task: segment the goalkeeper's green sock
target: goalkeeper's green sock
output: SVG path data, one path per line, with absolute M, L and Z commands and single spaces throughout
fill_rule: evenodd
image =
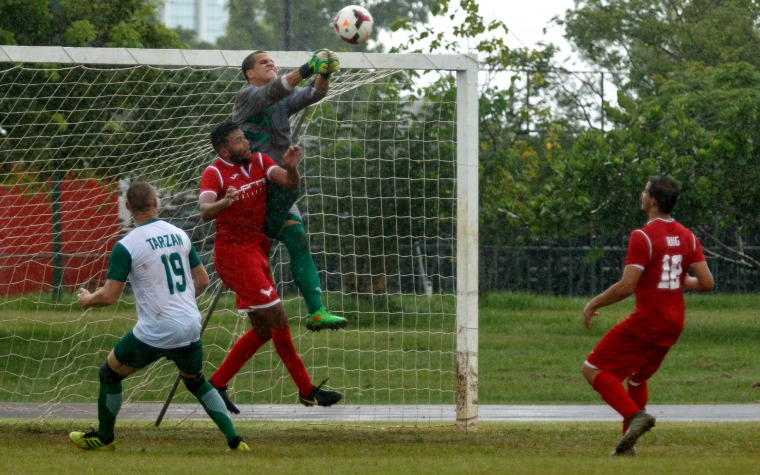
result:
M 191 392 L 201 404 L 206 412 L 224 435 L 228 443 L 237 438 L 238 434 L 229 416 L 225 405 L 220 395 L 207 380 L 204 379 L 202 384 L 192 390 Z
M 303 225 L 299 223 L 287 226 L 283 229 L 278 238 L 287 247 L 291 261 L 291 271 L 295 282 L 305 300 L 309 315 L 315 312 L 323 307 L 320 284 L 318 273 L 311 254 L 307 237 Z
M 97 432 L 102 442 L 106 444 L 110 443 L 114 438 L 115 423 L 122 404 L 122 383 L 106 383 L 100 382 L 98 398 L 98 419 L 99 423 Z

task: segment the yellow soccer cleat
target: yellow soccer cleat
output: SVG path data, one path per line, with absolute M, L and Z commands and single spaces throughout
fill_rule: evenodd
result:
M 88 450 L 109 450 L 111 451 L 115 449 L 115 442 L 113 439 L 108 443 L 104 443 L 96 431 L 87 432 L 87 433 L 77 431 L 71 432 L 69 436 L 72 443 L 81 449 Z

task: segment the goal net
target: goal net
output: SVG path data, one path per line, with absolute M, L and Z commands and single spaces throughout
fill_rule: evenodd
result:
M 147 179 L 160 191 L 160 217 L 186 230 L 210 273 L 213 285 L 198 301 L 204 320 L 204 374 L 211 375 L 236 339 L 251 326 L 235 312 L 233 295 L 217 280 L 213 267 L 214 226 L 200 220 L 197 198 L 200 173 L 215 157 L 207 136 L 214 125 L 230 119 L 235 94 L 243 82 L 239 67 L 248 51 L 198 51 L 1 46 L 0 57 L 0 405 L 23 403 L 37 407 L 38 417 L 56 417 L 59 407 L 96 402 L 99 368 L 118 339 L 135 324 L 134 300 L 128 286 L 117 305 L 83 312 L 76 303 L 75 290 L 82 285 L 94 290 L 105 281 L 109 252 L 116 241 L 133 227 L 124 205 L 125 189 L 133 179 Z M 456 421 L 460 427 L 474 428 L 477 418 L 477 228 L 477 62 L 469 55 L 398 55 L 342 53 L 342 69 L 333 79 L 328 97 L 293 119 L 294 136 L 304 149 L 302 210 L 328 308 L 350 321 L 345 331 L 312 333 L 304 327 L 305 306 L 291 278 L 287 250 L 275 244 L 271 258 L 275 279 L 287 310 L 295 344 L 315 384 L 329 376 L 329 386 L 345 393 L 343 404 L 370 420 L 379 408 L 408 407 L 428 410 L 403 412 L 407 422 Z M 230 395 L 237 404 L 251 404 L 276 419 L 278 409 L 296 404 L 296 387 L 271 346 L 266 344 L 230 383 Z M 177 378 L 174 364 L 163 360 L 129 377 L 124 384 L 124 406 L 153 403 L 161 407 Z M 282 71 L 299 66 L 308 58 L 307 52 L 273 52 L 272 56 Z M 175 393 L 172 404 L 196 403 L 183 386 Z

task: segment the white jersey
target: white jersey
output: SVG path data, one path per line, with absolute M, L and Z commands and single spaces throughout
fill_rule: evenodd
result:
M 138 321 L 132 332 L 137 338 L 147 344 L 162 349 L 183 347 L 200 339 L 201 319 L 196 302 L 195 288 L 190 270 L 201 263 L 188 236 L 183 230 L 164 221 L 156 219 L 140 225 L 114 245 L 109 263 L 107 279 L 123 282 L 129 279 L 135 296 Z

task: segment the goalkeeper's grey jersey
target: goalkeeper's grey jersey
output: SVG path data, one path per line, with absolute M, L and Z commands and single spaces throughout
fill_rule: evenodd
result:
M 195 288 L 190 269 L 202 264 L 188 236 L 183 230 L 164 221 L 155 219 L 143 224 L 131 231 L 114 246 L 109 262 L 108 279 L 124 282 L 129 279 L 135 296 L 137 312 L 137 323 L 133 330 L 134 335 L 143 342 L 158 348 L 176 348 L 188 345 L 200 338 L 201 318 L 196 302 Z
M 294 88 L 290 90 L 286 89 L 282 81 L 282 76 L 279 76 L 267 84 L 259 87 L 247 83 L 238 91 L 233 108 L 232 120 L 241 127 L 250 145 L 251 151 L 267 154 L 280 166 L 284 166 L 283 157 L 288 148 L 292 143 L 290 120 L 290 116 L 326 97 L 326 91 L 318 91 L 311 86 Z

